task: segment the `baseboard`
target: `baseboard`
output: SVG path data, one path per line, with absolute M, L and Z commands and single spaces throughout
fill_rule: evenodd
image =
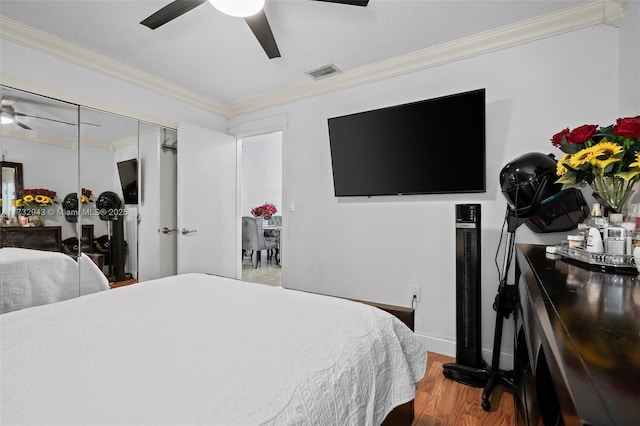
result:
M 452 357 L 455 357 L 456 347 L 456 342 L 453 340 L 444 339 L 425 335 L 418 333 L 414 333 L 418 337 L 426 344 L 428 351 Z M 500 357 L 500 368 L 503 369 L 509 370 L 513 368 L 513 353 L 501 352 Z M 492 348 L 488 348 L 482 347 L 482 356 L 486 363 L 490 363 L 492 358 Z

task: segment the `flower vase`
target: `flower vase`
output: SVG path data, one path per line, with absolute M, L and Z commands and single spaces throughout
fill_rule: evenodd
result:
M 630 197 L 634 190 L 634 186 L 638 178 L 627 180 L 617 177 L 596 177 L 591 185 L 594 198 L 603 206 L 603 215 L 606 217 L 610 213 L 621 213 L 626 212 Z
M 38 211 L 33 214 L 34 215 L 28 216 L 28 220 L 29 226 L 38 227 L 43 226 L 42 216 L 40 212 Z

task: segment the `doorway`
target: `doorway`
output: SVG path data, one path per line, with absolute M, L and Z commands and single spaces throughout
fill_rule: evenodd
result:
M 276 286 L 282 286 L 282 248 L 283 206 L 282 173 L 283 169 L 282 156 L 282 147 L 283 135 L 280 131 L 241 138 L 239 142 L 241 147 L 241 200 L 240 217 L 253 217 L 260 211 L 259 207 L 269 204 L 275 206 L 276 212 L 270 217 L 264 218 L 262 222 L 264 229 L 261 235 L 265 237 L 265 242 L 276 249 L 264 250 L 259 254 L 251 250 L 243 250 L 242 265 L 242 280 Z

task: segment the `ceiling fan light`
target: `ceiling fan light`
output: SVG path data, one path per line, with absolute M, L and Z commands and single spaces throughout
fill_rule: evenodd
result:
M 225 14 L 236 17 L 246 17 L 254 15 L 262 10 L 264 6 L 265 0 L 208 0 L 216 9 Z

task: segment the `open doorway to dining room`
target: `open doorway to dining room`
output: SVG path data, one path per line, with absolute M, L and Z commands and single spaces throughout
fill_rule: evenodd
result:
M 283 174 L 282 153 L 283 132 L 279 131 L 241 138 L 240 142 L 241 146 L 241 196 L 242 248 L 242 280 L 276 286 L 282 286 L 282 239 L 281 241 L 283 211 L 282 178 Z

